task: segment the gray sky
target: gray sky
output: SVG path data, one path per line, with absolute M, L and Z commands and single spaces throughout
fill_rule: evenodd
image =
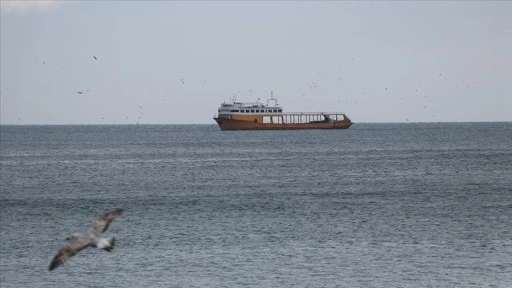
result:
M 1 1 L 1 75 L 1 124 L 185 124 L 214 124 L 213 117 L 220 103 L 236 96 L 238 101 L 266 100 L 272 90 L 286 112 L 312 111 L 345 112 L 356 122 L 512 121 L 512 2 L 378 1 L 314 1 L 177 2 L 173 1 Z

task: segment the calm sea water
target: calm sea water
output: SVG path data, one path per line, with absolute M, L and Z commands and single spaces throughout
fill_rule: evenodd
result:
M 214 125 L 104 126 L 1 126 L 0 149 L 1 178 L 0 209 L 0 287 L 394 287 L 512 287 L 512 123 L 433 123 L 429 124 L 356 124 L 347 130 L 260 131 L 222 132 Z M 47 270 L 50 261 L 69 235 L 87 228 L 93 218 L 116 208 L 125 208 L 125 213 L 112 224 L 106 235 L 116 235 L 116 247 L 111 254 L 97 249 L 84 250 L 53 272 Z

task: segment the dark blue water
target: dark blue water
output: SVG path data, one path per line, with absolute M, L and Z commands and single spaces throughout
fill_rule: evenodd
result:
M 512 123 L 433 123 L 429 124 L 356 124 L 347 130 L 260 131 L 222 132 L 214 125 L 108 126 L 1 126 L 0 143 L 1 184 L 0 203 L 0 287 L 270 287 L 512 287 Z M 69 235 L 87 228 L 93 218 L 116 208 L 125 208 L 125 213 L 112 223 L 106 235 L 116 235 L 117 245 L 111 254 L 94 248 L 84 250 L 53 272 L 47 270 L 50 261 Z

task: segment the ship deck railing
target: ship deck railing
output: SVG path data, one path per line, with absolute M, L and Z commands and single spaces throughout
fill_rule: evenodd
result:
M 288 112 L 286 113 L 280 113 L 277 115 L 263 115 L 263 123 L 268 124 L 272 123 L 275 124 L 298 124 L 315 123 L 319 123 L 335 121 L 335 122 L 349 120 L 345 113 L 335 112 L 330 113 L 326 112 L 312 113 L 298 113 Z
M 292 114 L 297 115 L 295 114 L 301 115 L 305 115 L 312 114 L 317 115 L 315 114 L 324 115 L 346 115 L 346 113 L 344 112 L 282 112 L 277 114 Z
M 290 112 L 268 113 L 238 113 L 233 112 L 229 113 L 223 113 L 215 117 L 216 118 L 219 116 L 231 119 L 231 115 L 257 115 L 263 118 L 262 120 L 264 124 L 298 124 L 315 123 L 338 122 L 343 121 L 350 120 L 344 112 Z
M 232 112 L 227 111 L 223 112 L 220 112 L 214 115 L 224 114 L 239 115 L 256 115 L 271 116 L 292 115 L 346 115 L 346 113 L 344 112 Z

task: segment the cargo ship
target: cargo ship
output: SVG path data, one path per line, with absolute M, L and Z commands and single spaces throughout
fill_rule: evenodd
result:
M 277 99 L 271 94 L 271 98 L 267 100 L 266 105 L 258 101 L 253 103 L 243 102 L 238 102 L 234 99 L 229 103 L 222 103 L 218 110 L 218 114 L 213 118 L 216 122 L 221 130 L 281 130 L 304 129 L 346 129 L 350 127 L 352 123 L 345 113 L 339 112 L 283 112 L 283 108 L 277 103 Z M 273 100 L 273 104 L 268 104 Z

